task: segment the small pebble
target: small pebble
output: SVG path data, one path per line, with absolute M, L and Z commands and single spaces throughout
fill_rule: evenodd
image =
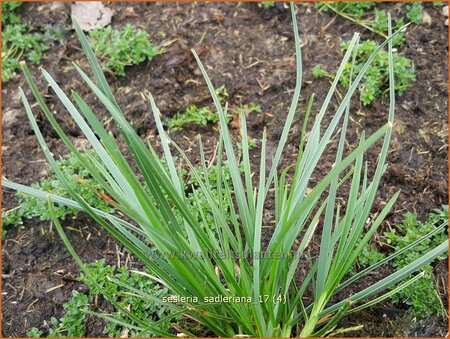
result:
M 448 10 L 449 10 L 448 6 L 444 6 L 442 9 L 442 13 L 443 15 L 448 17 Z M 448 25 L 448 19 L 446 19 L 445 24 L 446 25 Z
M 430 15 L 425 11 L 423 11 L 422 19 L 422 23 L 425 25 L 430 26 L 432 23 L 432 19 Z

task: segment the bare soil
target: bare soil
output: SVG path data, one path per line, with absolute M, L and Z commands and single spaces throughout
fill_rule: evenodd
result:
M 136 25 L 149 32 L 154 43 L 167 49 L 165 53 L 143 64 L 127 68 L 125 77 L 107 76 L 119 103 L 128 119 L 143 138 L 158 146 L 155 127 L 141 93 L 151 92 L 164 116 L 169 117 L 193 104 L 200 106 L 211 105 L 211 100 L 190 49 L 195 49 L 206 66 L 215 86 L 226 85 L 232 108 L 242 103 L 257 102 L 263 111 L 248 116 L 249 134 L 259 139 L 265 126 L 268 132 L 268 157 L 275 150 L 289 106 L 295 82 L 295 59 L 290 11 L 280 4 L 266 11 L 253 3 L 111 3 L 106 4 L 115 11 L 111 26 L 120 27 L 127 23 Z M 447 71 L 448 49 L 447 28 L 438 8 L 424 4 L 432 23 L 411 26 L 406 33 L 406 41 L 399 52 L 413 60 L 417 74 L 417 80 L 413 88 L 397 98 L 395 130 L 388 159 L 389 164 L 374 208 L 377 212 L 395 191 L 401 190 L 401 194 L 380 233 L 379 239 L 387 226 L 401 222 L 404 212 L 416 212 L 422 221 L 429 212 L 448 202 L 448 80 Z M 9 229 L 2 245 L 2 336 L 7 337 L 23 337 L 32 326 L 40 327 L 52 317 L 62 317 L 62 304 L 71 297 L 71 291 L 86 289 L 75 279 L 79 271 L 50 223 L 30 219 L 20 228 Z M 331 13 L 319 12 L 311 4 L 298 4 L 298 23 L 301 37 L 304 69 L 302 93 L 297 116 L 282 162 L 286 165 L 295 163 L 299 133 L 307 100 L 312 93 L 316 94 L 315 113 L 330 87 L 329 79 L 314 79 L 310 71 L 318 62 L 331 70 L 336 69 L 341 58 L 340 43 L 351 38 L 354 32 L 360 32 L 363 38 L 379 39 L 361 27 Z M 2 86 L 2 117 L 3 127 L 2 152 L 3 176 L 20 183 L 29 184 L 42 180 L 49 172 L 18 97 L 18 86 L 31 93 L 20 75 Z M 347 333 L 352 336 L 386 337 L 411 336 L 444 336 L 447 332 L 447 319 L 435 318 L 422 322 L 407 317 L 404 306 L 386 302 L 344 321 L 343 327 L 365 324 L 364 330 Z M 74 88 L 99 115 L 109 125 L 107 114 L 75 73 L 71 63 L 75 62 L 86 69 L 87 64 L 74 33 L 70 31 L 66 42 L 53 47 L 42 64 L 67 92 Z M 88 218 L 81 215 L 63 221 L 63 225 L 82 259 L 88 262 L 106 257 L 109 263 L 116 263 L 122 259 L 116 242 Z M 387 121 L 388 99 L 384 98 L 365 108 L 355 99 L 349 130 L 349 145 L 355 145 L 364 129 L 368 135 Z M 32 27 L 60 24 L 70 27 L 70 3 L 26 3 L 18 10 Z M 217 126 L 209 125 L 204 127 L 193 126 L 171 133 L 171 137 L 185 150 L 194 162 L 198 161 L 197 135 L 201 135 L 207 154 L 212 154 L 218 135 Z M 45 84 L 36 65 L 31 70 L 56 118 L 80 149 L 87 143 L 53 93 Z M 48 123 L 37 110 L 39 124 L 53 152 L 61 156 L 68 152 Z M 101 336 L 101 322 L 91 318 L 87 327 L 87 336 Z M 18 202 L 12 192 L 3 189 L 3 209 L 10 209 Z M 316 179 L 326 173 L 334 160 L 331 153 L 324 157 Z M 382 5 L 395 16 L 404 14 L 404 6 L 401 2 Z M 440 263 L 435 269 L 436 279 L 447 279 L 446 263 Z M 370 278 L 376 282 L 388 272 L 381 270 Z M 368 159 L 376 160 L 377 148 L 368 153 Z M 337 96 L 332 103 L 330 118 L 339 101 Z M 442 291 L 443 302 L 447 305 L 446 291 Z M 259 157 L 255 155 L 252 159 L 256 167 Z M 313 248 L 319 245 L 316 238 Z

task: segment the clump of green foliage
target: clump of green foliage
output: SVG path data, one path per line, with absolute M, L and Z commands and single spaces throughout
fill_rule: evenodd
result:
M 388 74 L 388 52 L 382 51 L 376 55 L 376 56 L 371 66 L 366 73 L 359 88 L 361 102 L 365 105 L 369 105 L 377 98 L 381 97 L 387 92 L 389 79 Z M 394 63 L 395 90 L 398 95 L 402 94 L 411 87 L 416 78 L 415 70 L 412 61 L 405 57 L 395 54 L 393 59 Z M 358 45 L 356 49 L 355 56 L 355 63 L 353 72 L 359 72 L 371 54 L 378 48 L 378 44 L 372 40 L 368 40 Z M 340 80 L 341 85 L 348 89 L 350 79 L 351 69 L 351 65 L 349 62 Z M 320 66 L 316 66 L 313 70 L 313 75 L 320 78 L 326 76 L 334 79 L 334 75 L 329 73 L 321 68 Z M 348 48 L 349 42 L 343 42 L 341 49 L 344 54 Z
M 423 12 L 423 6 L 421 2 L 413 2 L 411 3 L 406 5 L 407 13 L 408 14 L 406 14 L 408 18 L 412 23 L 419 24 L 422 22 Z
M 90 36 L 93 50 L 99 59 L 103 70 L 113 73 L 120 76 L 124 76 L 126 66 L 142 63 L 146 60 L 150 60 L 157 55 L 161 54 L 163 51 L 152 44 L 148 33 L 129 24 L 120 29 L 114 29 L 109 26 L 105 28 L 94 30 L 90 32 Z
M 444 308 L 436 290 L 436 286 L 433 280 L 431 265 L 427 265 L 423 268 L 424 276 L 398 292 L 391 297 L 394 302 L 403 303 L 411 306 L 411 310 L 415 315 L 423 317 L 442 313 Z M 448 220 L 448 206 L 443 206 L 442 210 L 436 210 L 430 214 L 425 222 L 419 221 L 414 213 L 406 213 L 403 222 L 384 234 L 387 240 L 387 244 L 397 251 L 404 248 L 433 230 Z M 403 256 L 399 256 L 393 260 L 393 264 L 396 269 L 400 269 L 406 266 L 428 251 L 434 246 L 448 238 L 447 234 L 441 232 L 430 238 L 424 240 L 416 246 L 414 251 L 409 252 Z M 384 258 L 385 254 L 380 252 L 374 245 L 365 249 L 358 258 L 358 262 L 362 267 L 367 267 L 378 262 Z M 440 259 L 445 259 L 445 255 Z
M 358 24 L 384 38 L 386 38 L 388 15 L 386 11 L 376 9 L 377 3 L 357 2 L 351 2 L 347 3 L 337 2 L 321 2 L 316 5 L 319 9 L 326 11 L 332 11 L 345 18 Z M 366 74 L 362 83 L 359 87 L 361 102 L 365 105 L 370 105 L 375 99 L 380 97 L 387 92 L 388 84 L 388 72 L 387 63 L 388 53 L 383 51 L 379 53 Z M 400 95 L 412 86 L 412 82 L 415 81 L 415 71 L 411 60 L 394 54 L 395 86 L 396 93 Z M 368 57 L 379 45 L 373 40 L 368 40 L 359 45 L 355 56 L 356 60 L 356 64 L 353 70 L 355 75 L 363 66 Z M 421 22 L 422 18 L 422 3 L 413 3 L 406 6 L 406 16 L 412 22 L 417 24 Z M 334 79 L 334 75 L 330 74 L 317 65 L 313 70 L 314 77 L 329 77 Z M 340 82 L 344 87 L 348 87 L 351 68 L 349 63 Z M 402 45 L 405 39 L 404 34 L 401 32 L 393 38 L 392 42 L 394 46 L 398 46 Z M 400 17 L 395 19 L 393 23 L 393 30 L 400 30 L 405 24 L 404 18 Z M 342 43 L 342 51 L 344 52 L 348 49 L 349 41 Z
M 15 13 L 15 10 L 23 4 L 22 2 L 14 2 L 10 1 L 12 2 L 2 2 L 2 26 L 7 25 L 20 24 L 21 20 L 20 16 Z
M 265 9 L 269 9 L 275 7 L 275 1 L 265 1 L 264 3 L 264 1 L 259 4 Z
M 374 19 L 371 21 L 370 26 L 373 31 L 382 37 L 388 29 L 387 25 L 388 19 L 388 15 L 386 11 L 382 10 L 376 10 L 375 13 Z M 392 41 L 394 46 L 400 46 L 405 42 L 405 37 L 403 33 L 399 33 L 398 35 L 394 37 Z M 403 18 L 396 18 L 393 23 L 395 30 L 399 29 L 405 25 L 405 22 Z
M 321 10 L 328 11 L 333 8 L 338 11 L 351 15 L 357 18 L 361 18 L 365 16 L 368 12 L 374 8 L 376 4 L 373 2 L 332 2 L 328 3 L 333 7 L 326 6 L 326 3 L 321 2 L 316 5 Z
M 183 113 L 178 112 L 171 118 L 165 120 L 165 126 L 170 130 L 181 130 L 187 125 L 191 124 L 204 126 L 210 123 L 217 123 L 219 119 L 218 115 L 212 111 L 210 107 L 205 106 L 200 108 L 194 104 L 188 107 Z M 216 89 L 216 93 L 221 103 L 227 98 L 229 97 L 229 95 L 224 84 Z
M 212 111 L 210 107 L 202 107 L 200 108 L 195 105 L 191 105 L 185 112 L 181 113 L 177 113 L 173 118 L 167 119 L 166 123 L 166 127 L 170 130 L 180 130 L 187 125 L 193 124 L 198 125 L 202 125 L 204 126 L 210 123 L 216 123 L 219 121 L 219 117 L 217 113 Z M 228 123 L 232 118 L 232 115 L 237 115 L 241 111 L 248 113 L 261 112 L 260 106 L 252 102 L 253 103 L 238 106 L 236 110 L 227 115 L 227 119 Z
M 241 112 L 245 114 L 254 113 L 261 113 L 261 107 L 257 104 L 253 102 L 252 102 L 249 104 L 239 105 L 235 111 L 234 114 L 238 114 L 237 115 L 241 114 Z
M 136 318 L 141 319 L 149 323 L 168 318 L 158 323 L 158 327 L 165 332 L 171 327 L 170 322 L 174 320 L 169 317 L 173 310 L 164 305 L 158 304 L 151 300 L 148 300 L 134 296 L 129 293 L 129 288 L 134 288 L 160 299 L 169 295 L 167 288 L 161 286 L 145 276 L 137 273 L 131 272 L 125 267 L 118 267 L 107 265 L 103 260 L 88 265 L 89 276 L 80 273 L 80 280 L 90 287 L 88 295 L 90 300 L 105 295 L 115 300 L 126 309 L 132 307 L 133 314 Z M 116 322 L 110 321 L 105 327 L 103 333 L 111 337 L 120 337 L 124 335 L 125 326 L 118 324 L 121 322 L 128 322 L 127 317 L 119 311 L 115 311 L 111 315 Z M 144 333 L 129 328 L 128 337 L 148 337 L 153 336 L 152 333 Z M 127 289 L 112 280 L 128 285 Z
M 86 310 L 88 309 L 89 301 L 88 296 L 77 291 L 72 291 L 72 298 L 67 303 L 63 305 L 64 315 L 61 319 L 51 318 L 52 330 L 51 328 L 48 337 L 58 338 L 61 337 L 83 337 L 85 332 L 85 326 Z
M 432 273 L 432 266 L 428 265 L 423 268 L 425 276 L 414 283 L 395 294 L 391 299 L 395 302 L 399 302 L 411 305 L 413 312 L 418 315 L 425 316 L 432 314 L 438 314 L 442 313 L 444 308 L 436 290 L 436 286 L 433 280 Z M 387 243 L 395 248 L 395 250 L 400 250 L 431 231 L 444 222 L 448 221 L 448 206 L 443 206 L 443 210 L 437 210 L 430 214 L 427 220 L 423 223 L 418 220 L 416 215 L 412 213 L 407 213 L 403 222 L 394 229 L 385 233 Z M 403 256 L 397 257 L 394 261 L 394 266 L 399 269 L 409 264 L 426 252 L 436 244 L 448 239 L 448 234 L 440 233 L 433 237 L 422 241 L 414 250 Z M 440 259 L 443 259 L 448 255 L 444 254 Z
M 45 337 L 54 338 L 68 337 L 71 338 L 79 338 L 84 336 L 85 332 L 85 325 L 86 313 L 89 303 L 89 299 L 87 295 L 74 290 L 72 293 L 72 297 L 68 302 L 63 305 L 64 315 L 59 320 L 53 317 L 50 320 L 51 327 L 47 336 Z M 27 333 L 27 337 L 42 337 L 43 331 L 38 328 L 34 327 L 29 331 Z
M 333 76 L 329 73 L 322 69 L 320 65 L 317 65 L 313 67 L 312 72 L 313 76 L 317 78 L 322 78 L 326 77 L 333 78 Z
M 388 82 L 388 53 L 383 51 L 378 54 L 365 76 L 360 89 L 360 96 L 361 102 L 365 105 L 369 105 L 375 99 L 387 92 Z M 399 96 L 412 86 L 412 83 L 416 77 L 414 68 L 411 60 L 405 57 L 395 54 L 393 59 L 394 63 L 395 91 Z M 371 54 L 378 48 L 378 44 L 372 40 L 367 40 L 357 47 L 355 56 L 356 60 L 354 72 L 359 72 Z M 350 76 L 350 68 L 349 66 L 340 81 L 343 86 L 348 87 Z M 342 51 L 345 52 L 348 48 L 349 42 L 344 42 L 342 46 Z
M 357 260 L 358 265 L 362 267 L 367 267 L 371 265 L 376 263 L 381 260 L 385 257 L 385 255 L 379 251 L 375 245 L 371 243 L 369 243 L 367 247 L 363 249 L 360 255 Z
M 23 24 L 20 16 L 14 11 L 23 4 L 20 2 L 2 2 L 2 82 L 7 82 L 13 77 L 20 68 L 20 60 L 27 60 L 34 64 L 38 64 L 42 61 L 43 53 L 52 46 L 54 42 L 63 40 L 63 35 L 64 31 L 58 27 L 50 27 L 46 28 L 42 31 L 34 31 L 25 24 Z
M 168 295 L 168 290 L 142 275 L 137 273 L 131 272 L 124 266 L 119 268 L 108 265 L 102 260 L 88 265 L 89 277 L 81 273 L 78 280 L 90 287 L 86 295 L 77 291 L 72 291 L 72 298 L 63 305 L 64 313 L 62 319 L 51 318 L 51 327 L 47 337 L 69 337 L 76 338 L 85 337 L 85 323 L 87 311 L 94 300 L 106 294 L 125 308 L 132 306 L 133 314 L 140 319 L 147 322 L 155 322 L 162 319 L 157 326 L 166 332 L 171 326 L 171 321 L 179 320 L 179 316 L 169 317 L 172 312 L 167 306 L 156 304 L 155 302 L 136 297 L 126 293 L 126 290 L 117 283 L 112 281 L 114 279 L 131 287 L 141 290 L 160 298 Z M 118 311 L 109 314 L 115 321 L 108 322 L 102 332 L 110 337 L 118 338 L 124 335 L 125 330 L 129 337 L 143 336 L 148 337 L 153 334 L 138 332 L 130 328 L 126 329 L 120 322 L 125 322 L 126 317 Z M 30 337 L 42 337 L 43 331 L 35 327 L 26 333 Z
M 214 112 L 208 107 L 199 107 L 195 105 L 191 105 L 185 111 L 181 113 L 177 113 L 171 118 L 166 120 L 165 124 L 169 130 L 180 130 L 187 125 L 192 124 L 205 126 L 209 123 L 217 123 L 219 119 L 218 115 Z
M 211 108 L 207 106 L 199 108 L 197 105 L 192 105 L 184 112 L 175 114 L 172 118 L 166 120 L 165 123 L 166 127 L 170 130 L 181 130 L 187 125 L 191 125 L 191 124 L 204 126 L 211 123 L 213 124 L 219 122 L 219 115 L 211 110 Z M 250 104 L 239 105 L 235 110 L 227 114 L 227 122 L 231 121 L 233 115 L 238 115 L 242 113 L 248 114 L 251 113 L 261 113 L 261 107 L 252 101 Z M 227 93 L 225 86 L 222 85 L 216 89 L 216 93 L 221 103 L 230 95 Z
M 113 207 L 103 193 L 99 185 L 95 183 L 91 175 L 81 164 L 78 159 L 70 153 L 66 158 L 58 162 L 60 168 L 66 175 L 69 178 L 71 187 L 79 194 L 92 206 L 102 211 L 109 212 L 114 211 Z M 10 225 L 15 226 L 22 224 L 24 219 L 28 219 L 38 217 L 42 220 L 51 220 L 51 215 L 47 205 L 44 201 L 23 193 L 18 192 L 19 204 L 17 207 L 2 213 L 2 221 L 4 226 Z M 63 186 L 57 177 L 53 169 L 48 178 L 39 183 L 32 184 L 31 187 L 51 193 L 66 197 L 68 196 Z M 55 206 L 55 211 L 59 218 L 63 219 L 67 216 L 77 214 L 78 210 L 73 208 L 68 207 L 61 205 Z M 85 155 L 92 154 L 91 151 L 86 151 Z
M 324 11 L 333 11 L 344 18 L 353 22 L 384 38 L 387 38 L 388 25 L 387 12 L 376 8 L 377 4 L 373 2 L 318 2 L 316 7 Z M 401 33 L 393 38 L 392 42 L 394 46 L 398 46 L 402 45 L 405 39 L 404 34 Z M 396 29 L 400 29 L 405 23 L 402 17 L 394 19 L 393 28 Z M 416 20 L 419 16 L 418 5 L 413 5 L 416 6 L 411 11 L 411 16 Z M 410 10 L 407 6 L 407 16 L 412 22 L 417 23 L 421 22 L 413 21 L 410 17 Z M 420 10 L 420 21 L 421 19 L 421 12 Z
M 31 330 L 27 331 L 26 336 L 29 337 L 34 338 L 38 338 L 42 337 L 43 331 L 37 328 L 38 327 L 33 327 Z

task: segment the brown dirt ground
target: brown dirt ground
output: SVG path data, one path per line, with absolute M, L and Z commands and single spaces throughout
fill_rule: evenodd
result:
M 261 136 L 263 125 L 268 129 L 268 151 L 274 150 L 288 109 L 295 81 L 295 63 L 290 13 L 281 5 L 269 10 L 263 10 L 253 3 L 107 3 L 115 12 L 112 24 L 116 28 L 130 22 L 149 32 L 155 44 L 165 46 L 167 52 L 149 62 L 128 68 L 124 78 L 107 77 L 125 114 L 142 137 L 157 145 L 155 128 L 141 92 L 150 90 L 164 116 L 171 116 L 192 104 L 211 105 L 210 97 L 189 49 L 195 49 L 208 69 L 210 77 L 216 85 L 225 85 L 230 95 L 230 107 L 254 101 L 261 105 L 262 113 L 249 116 L 250 136 L 257 138 Z M 414 61 L 417 73 L 416 86 L 397 99 L 395 131 L 388 160 L 389 164 L 375 207 L 376 211 L 397 189 L 403 191 L 385 225 L 399 223 L 406 211 L 416 212 L 422 221 L 430 211 L 448 202 L 447 85 L 447 30 L 438 9 L 427 3 L 424 7 L 431 18 L 430 25 L 410 26 L 401 53 Z M 2 336 L 7 337 L 21 337 L 33 326 L 42 327 L 45 321 L 62 315 L 62 304 L 70 298 L 72 289 L 84 289 L 75 279 L 79 271 L 50 224 L 29 219 L 23 227 L 9 230 L 2 244 Z M 355 31 L 362 32 L 362 38 L 375 38 L 362 28 L 330 13 L 320 13 L 311 5 L 299 3 L 297 15 L 303 50 L 304 80 L 298 115 L 283 158 L 283 165 L 292 164 L 297 154 L 297 141 L 307 98 L 314 92 L 316 96 L 316 110 L 330 85 L 327 79 L 315 80 L 311 74 L 312 67 L 319 63 L 329 70 L 335 70 L 340 59 L 339 47 L 342 40 L 349 40 Z M 3 176 L 15 181 L 28 184 L 42 180 L 49 172 L 18 97 L 18 86 L 23 86 L 29 95 L 29 90 L 22 75 L 2 86 L 3 133 L 2 148 Z M 363 331 L 351 333 L 356 336 L 444 336 L 447 332 L 447 319 L 433 319 L 425 323 L 408 319 L 402 306 L 385 303 L 344 321 L 344 326 L 366 325 Z M 106 122 L 107 114 L 82 83 L 71 66 L 72 60 L 86 68 L 87 62 L 84 58 L 72 30 L 65 44 L 55 45 L 41 65 L 63 86 L 63 90 L 76 89 Z M 117 260 L 117 244 L 87 218 L 81 215 L 63 222 L 73 244 L 84 260 L 90 261 L 106 257 L 114 264 Z M 383 99 L 366 108 L 355 101 L 350 125 L 349 142 L 354 146 L 362 130 L 371 133 L 387 120 L 387 100 Z M 53 3 L 27 3 L 19 9 L 25 20 L 35 27 L 56 24 L 69 25 L 69 4 Z M 196 135 L 201 135 L 208 155 L 212 153 L 218 134 L 217 126 L 210 125 L 205 127 L 192 127 L 170 134 L 187 152 L 195 162 L 198 158 Z M 61 105 L 39 76 L 38 67 L 31 67 L 56 117 L 78 146 L 83 147 L 85 142 Z M 46 121 L 39 116 L 38 121 L 54 154 L 64 154 L 66 150 Z M 88 336 L 101 336 L 101 324 L 91 318 L 87 330 Z M 17 202 L 12 192 L 3 191 L 3 208 L 13 208 Z M 400 2 L 382 5 L 395 16 L 404 13 L 404 7 Z M 333 160 L 330 154 L 325 157 L 316 179 L 326 172 Z M 447 277 L 447 267 L 443 263 L 435 267 L 438 279 Z M 375 282 L 387 272 L 380 272 L 372 278 Z M 336 97 L 330 109 L 336 108 L 338 102 Z M 134 14 L 125 8 L 134 7 Z

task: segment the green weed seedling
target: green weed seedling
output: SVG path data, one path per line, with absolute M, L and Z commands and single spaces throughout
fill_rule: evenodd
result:
M 23 4 L 23 2 L 15 2 L 12 1 L 8 2 L 2 2 L 2 26 L 5 25 L 9 25 L 20 24 L 21 22 L 21 18 L 16 12 L 15 14 L 15 10 Z
M 367 72 L 359 89 L 361 102 L 365 105 L 371 104 L 375 99 L 380 97 L 387 92 L 388 74 L 387 61 L 389 55 L 385 52 L 381 52 L 376 57 Z M 394 64 L 395 90 L 398 95 L 402 94 L 411 87 L 416 78 L 415 70 L 412 61 L 405 57 L 400 56 L 396 54 L 393 59 Z M 355 72 L 359 71 L 372 53 L 377 49 L 378 45 L 374 40 L 368 40 L 357 46 L 355 59 Z M 348 67 L 340 80 L 341 84 L 345 87 L 349 87 L 350 67 Z M 348 50 L 349 42 L 342 43 L 342 53 Z
M 433 279 L 431 264 L 423 267 L 424 276 L 422 278 L 393 295 L 391 299 L 395 302 L 410 305 L 410 310 L 417 316 L 424 318 L 441 314 L 445 308 L 442 303 L 436 289 L 436 285 Z M 403 249 L 438 227 L 448 223 L 448 206 L 443 206 L 442 209 L 430 213 L 426 221 L 422 223 L 418 220 L 416 215 L 412 213 L 405 214 L 403 222 L 384 233 L 388 246 L 397 251 Z M 419 242 L 414 251 L 410 252 L 406 255 L 397 257 L 392 264 L 396 269 L 400 269 L 406 266 L 438 244 L 449 237 L 445 232 L 441 232 L 429 238 Z M 387 256 L 380 252 L 374 245 L 364 250 L 358 258 L 358 263 L 363 267 L 367 267 L 380 261 Z M 443 259 L 448 255 L 444 254 L 441 259 Z
M 71 187 L 92 206 L 105 212 L 114 212 L 114 207 L 111 200 L 103 193 L 101 188 L 93 179 L 89 172 L 83 167 L 78 159 L 70 154 L 63 160 L 57 162 L 61 169 L 69 179 Z M 23 220 L 37 217 L 41 220 L 51 220 L 51 217 L 47 202 L 29 195 L 18 192 L 19 204 L 17 207 L 2 213 L 2 218 L 3 226 L 17 226 L 23 224 Z M 51 170 L 50 176 L 39 183 L 31 184 L 33 188 L 64 197 L 68 197 L 67 193 L 54 171 Z M 63 219 L 70 215 L 77 215 L 78 209 L 61 205 L 54 208 L 57 217 Z M 93 156 L 91 151 L 84 152 L 84 157 Z
M 129 24 L 120 29 L 114 29 L 109 26 L 105 28 L 94 30 L 90 32 L 90 36 L 93 50 L 100 61 L 103 70 L 113 73 L 120 76 L 125 76 L 125 67 L 132 65 L 139 64 L 156 56 L 164 52 L 163 50 L 156 47 L 151 43 L 148 33 Z
M 387 62 L 388 56 L 387 52 L 381 51 L 374 59 L 371 66 L 366 73 L 360 86 L 359 85 L 360 100 L 363 105 L 369 105 L 376 99 L 381 97 L 387 93 L 388 79 L 388 71 Z M 400 56 L 396 54 L 394 57 L 395 90 L 398 95 L 402 94 L 411 87 L 416 78 L 415 70 L 412 61 L 405 57 Z M 357 46 L 355 50 L 355 63 L 353 72 L 359 72 L 371 54 L 378 48 L 378 44 L 372 40 L 367 40 Z M 339 80 L 341 85 L 348 89 L 350 83 L 351 67 L 351 63 L 348 64 Z M 327 77 L 334 79 L 335 75 L 327 72 L 318 65 L 313 68 L 313 76 L 320 78 Z M 350 43 L 347 41 L 342 44 L 342 53 L 346 52 Z
M 29 337 L 34 338 L 38 338 L 42 337 L 43 331 L 38 329 L 37 327 L 33 327 L 31 330 L 27 331 L 26 336 Z
M 419 24 L 422 22 L 423 12 L 423 6 L 421 2 L 413 2 L 409 4 L 406 4 L 407 13 L 407 17 L 411 22 L 415 24 Z
M 205 126 L 209 124 L 214 124 L 219 121 L 219 117 L 217 113 L 213 111 L 210 107 L 202 107 L 200 108 L 195 105 L 191 105 L 187 110 L 182 113 L 178 113 L 173 117 L 165 121 L 165 126 L 170 130 L 180 130 L 184 128 L 188 125 L 194 125 Z M 249 105 L 242 105 L 236 108 L 236 110 L 227 115 L 226 118 L 227 122 L 231 121 L 233 115 L 239 115 L 241 111 L 248 113 L 261 112 L 259 105 L 252 103 Z
M 332 79 L 334 78 L 332 74 L 329 73 L 323 69 L 322 69 L 320 65 L 317 65 L 313 67 L 312 72 L 313 76 L 317 78 L 322 78 L 327 77 Z
M 385 39 L 388 30 L 387 21 L 387 11 L 377 9 L 378 4 L 371 2 L 318 2 L 316 7 L 324 11 L 332 11 L 346 19 L 355 23 L 376 34 Z M 414 3 L 411 5 L 407 5 L 407 16 L 412 22 L 417 24 L 420 23 L 422 14 L 422 7 L 421 3 Z M 399 33 L 393 38 L 392 42 L 394 46 L 400 46 L 404 43 L 405 38 L 403 33 Z M 394 29 L 398 29 L 404 25 L 404 18 L 396 18 L 394 21 Z
M 196 125 L 205 126 L 209 123 L 217 123 L 219 119 L 218 115 L 214 112 L 208 107 L 202 107 L 200 108 L 195 105 L 190 105 L 187 110 L 181 113 L 177 113 L 171 118 L 166 120 L 165 125 L 170 130 L 179 130 L 183 129 L 187 125 Z
M 378 35 L 382 36 L 386 33 L 388 28 L 386 24 L 388 15 L 386 11 L 380 10 L 375 10 L 375 17 L 371 23 L 371 27 Z M 405 36 L 402 32 L 393 39 L 393 46 L 402 46 L 405 40 Z M 394 25 L 395 29 L 399 29 L 405 25 L 405 22 L 403 18 L 396 18 L 394 21 Z
M 162 319 L 158 324 L 161 330 L 168 331 L 171 326 L 171 322 L 176 322 L 180 317 L 176 315 L 169 317 L 171 310 L 163 305 L 127 294 L 127 290 L 120 285 L 122 283 L 160 298 L 168 295 L 168 290 L 149 279 L 144 275 L 133 272 L 125 267 L 118 267 L 108 265 L 102 260 L 86 266 L 91 276 L 81 274 L 78 279 L 89 287 L 87 295 L 73 290 L 71 299 L 63 305 L 64 313 L 61 319 L 52 318 L 50 322 L 51 327 L 46 337 L 67 337 L 78 338 L 85 337 L 85 322 L 88 314 L 94 312 L 89 309 L 101 295 L 105 291 L 124 307 L 132 308 L 135 316 L 144 321 L 155 323 Z M 150 337 L 152 333 L 139 332 L 123 325 L 126 317 L 117 311 L 110 314 L 112 321 L 108 322 L 104 328 L 103 333 L 110 337 L 117 338 L 122 337 L 125 333 L 130 337 Z M 35 327 L 26 333 L 30 337 L 42 337 L 43 331 Z
M 264 2 L 264 1 L 259 4 L 265 9 L 268 9 L 276 7 L 275 6 L 275 1 L 266 1 Z
M 442 314 L 446 307 L 443 306 L 436 289 L 436 285 L 433 279 L 431 264 L 422 268 L 426 275 L 421 279 L 395 294 L 392 298 L 393 301 L 410 305 L 414 314 L 424 317 L 432 315 Z M 443 224 L 448 223 L 448 206 L 443 206 L 442 210 L 437 210 L 430 214 L 426 221 L 422 223 L 418 220 L 416 215 L 412 213 L 407 213 L 402 224 L 398 225 L 390 231 L 384 234 L 388 244 L 397 250 L 401 250 L 410 244 Z M 413 252 L 410 252 L 406 255 L 396 258 L 393 264 L 398 269 L 406 266 L 428 251 L 438 243 L 448 239 L 448 236 L 444 231 L 431 238 L 426 239 L 420 242 Z M 441 256 L 441 259 L 445 259 L 447 255 L 446 253 Z
M 7 82 L 13 77 L 20 68 L 20 60 L 26 60 L 34 64 L 39 64 L 41 61 L 45 52 L 53 45 L 55 41 L 63 41 L 65 30 L 59 27 L 52 27 L 46 28 L 42 31 L 34 31 L 29 27 L 22 23 L 21 17 L 14 11 L 23 4 L 20 2 L 2 2 L 2 82 Z
M 373 2 L 327 2 L 329 3 L 322 2 L 316 3 L 316 7 L 324 11 L 329 11 L 331 10 L 346 14 L 359 19 L 364 17 L 371 13 L 371 10 L 377 5 Z
M 170 130 L 180 130 L 189 125 L 194 125 L 205 126 L 209 124 L 219 123 L 219 115 L 208 106 L 199 108 L 197 105 L 191 105 L 187 110 L 182 113 L 178 113 L 170 119 L 166 119 L 165 126 Z M 259 113 L 261 112 L 261 107 L 253 102 L 249 104 L 240 105 L 233 111 L 226 115 L 226 119 L 229 123 L 232 119 L 233 115 L 239 116 L 240 114 Z M 229 96 L 224 84 L 216 89 L 216 93 L 221 103 L 225 102 Z
M 210 123 L 217 123 L 219 119 L 218 115 L 212 111 L 210 107 L 204 107 L 200 108 L 196 105 L 191 105 L 185 112 L 181 113 L 176 113 L 172 118 L 164 120 L 165 126 L 170 130 L 180 130 L 187 125 L 191 124 L 204 126 Z M 216 89 L 216 94 L 221 102 L 224 102 L 229 96 L 229 95 L 224 84 Z M 228 117 L 228 122 L 230 119 Z
M 262 111 L 260 105 L 257 104 L 253 102 L 252 102 L 249 104 L 239 105 L 236 110 L 235 113 L 236 114 L 238 115 L 242 114 L 259 113 Z
M 101 297 L 105 292 L 116 300 L 116 302 L 125 308 L 131 308 L 135 317 L 149 324 L 154 323 L 163 331 L 168 331 L 171 327 L 171 322 L 176 322 L 180 317 L 174 314 L 171 318 L 172 310 L 168 307 L 154 301 L 154 300 L 142 298 L 129 293 L 129 288 L 136 289 L 154 297 L 158 300 L 169 295 L 168 289 L 148 278 L 148 272 L 144 274 L 140 274 L 132 271 L 123 266 L 119 268 L 114 266 L 106 265 L 104 261 L 99 261 L 88 266 L 90 276 L 83 274 L 80 275 L 80 281 L 84 282 L 89 288 L 88 298 L 92 300 L 96 297 Z M 109 321 L 105 327 L 103 333 L 111 337 L 117 338 L 123 336 L 125 330 L 129 337 L 145 337 L 154 336 L 149 332 L 138 331 L 132 327 L 137 323 L 129 323 L 128 329 L 122 324 L 127 323 L 127 316 L 116 310 L 110 315 L 114 321 Z M 130 287 L 126 289 L 123 285 Z
M 72 297 L 68 302 L 63 305 L 63 309 L 64 315 L 59 320 L 53 317 L 50 319 L 50 328 L 47 337 L 52 338 L 60 338 L 64 337 L 75 338 L 80 338 L 85 336 L 85 326 L 86 312 L 88 308 L 89 302 L 88 296 L 77 291 L 72 291 Z M 27 337 L 42 337 L 44 331 L 38 328 L 34 327 L 27 332 Z

